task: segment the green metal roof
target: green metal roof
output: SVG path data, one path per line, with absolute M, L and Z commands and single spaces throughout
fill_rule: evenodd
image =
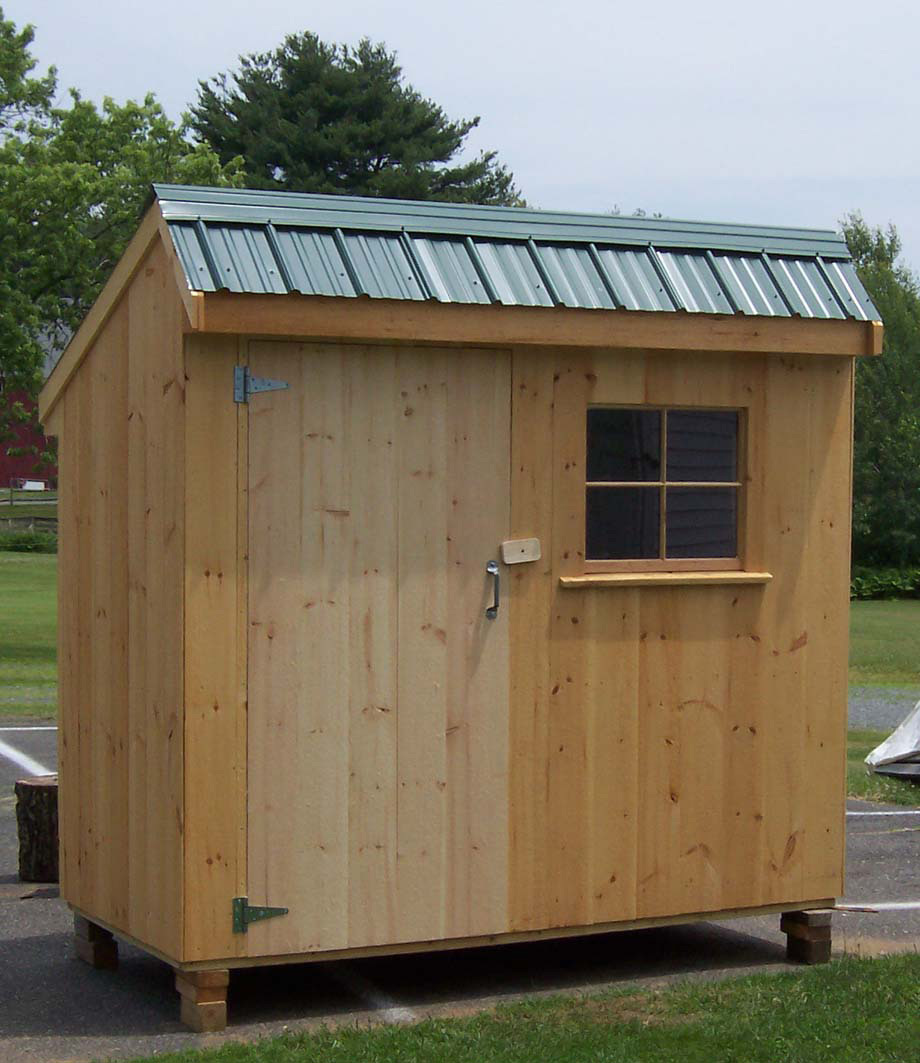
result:
M 693 312 L 870 320 L 880 318 L 858 279 L 842 236 L 829 231 L 738 225 L 367 198 L 162 185 L 153 187 L 192 290 L 316 295 L 512 305 Z

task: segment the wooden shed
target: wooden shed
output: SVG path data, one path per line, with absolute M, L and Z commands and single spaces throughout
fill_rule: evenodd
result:
M 60 452 L 60 772 L 62 893 L 75 912 L 79 954 L 98 965 L 116 961 L 115 934 L 174 966 L 186 1023 L 205 1029 L 223 1024 L 230 968 L 497 943 L 755 913 L 805 912 L 828 907 L 843 890 L 847 638 L 854 359 L 880 353 L 881 327 L 839 237 L 829 232 L 160 185 L 135 238 L 41 393 L 41 415 Z M 826 918 L 785 917 L 797 955 L 826 953 Z

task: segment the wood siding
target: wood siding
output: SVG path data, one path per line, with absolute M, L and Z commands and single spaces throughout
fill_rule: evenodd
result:
M 185 615 L 185 924 L 184 959 L 243 954 L 247 938 L 232 931 L 231 904 L 233 897 L 246 896 L 246 542 L 246 509 L 245 478 L 248 406 L 233 402 L 233 367 L 244 360 L 245 345 L 235 337 L 189 336 L 186 341 L 186 449 L 185 454 L 186 510 Z
M 249 354 L 253 374 L 287 380 L 291 390 L 254 396 L 250 404 L 249 895 L 251 903 L 288 906 L 292 914 L 252 926 L 247 936 L 250 955 L 287 953 L 491 933 L 507 927 L 507 611 L 491 622 L 483 617 L 490 587 L 484 564 L 496 556 L 509 523 L 510 363 L 507 353 L 253 343 Z
M 512 537 L 540 537 L 544 560 L 511 571 L 512 648 L 510 930 L 572 925 L 821 899 L 842 893 L 850 490 L 852 360 L 779 357 L 547 351 L 514 353 Z M 558 578 L 584 573 L 585 410 L 591 402 L 734 407 L 746 410 L 744 564 L 748 571 L 773 573 L 771 582 L 755 585 L 561 587 Z
M 62 895 L 75 907 L 173 957 L 181 954 L 182 725 L 183 401 L 182 311 L 164 249 L 156 243 L 119 300 L 60 400 L 60 510 L 59 604 L 60 776 Z

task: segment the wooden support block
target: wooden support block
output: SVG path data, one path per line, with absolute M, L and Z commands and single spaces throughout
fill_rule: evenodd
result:
M 181 1000 L 180 1018 L 183 1024 L 197 1032 L 213 1032 L 225 1029 L 227 1022 L 226 1000 L 229 981 L 229 969 L 206 971 L 176 971 L 175 984 Z
M 74 915 L 74 943 L 76 955 L 82 960 L 94 968 L 113 970 L 118 967 L 118 945 L 110 932 L 79 915 Z
M 787 958 L 791 961 L 812 965 L 829 962 L 831 955 L 831 912 L 823 910 L 788 912 L 781 915 L 781 930 L 787 935 Z

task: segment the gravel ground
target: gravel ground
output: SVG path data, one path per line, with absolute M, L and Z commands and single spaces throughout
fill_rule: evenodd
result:
M 870 729 L 892 732 L 909 713 L 920 698 L 920 689 L 914 688 L 858 686 L 851 685 L 849 695 L 849 726 L 853 729 Z

